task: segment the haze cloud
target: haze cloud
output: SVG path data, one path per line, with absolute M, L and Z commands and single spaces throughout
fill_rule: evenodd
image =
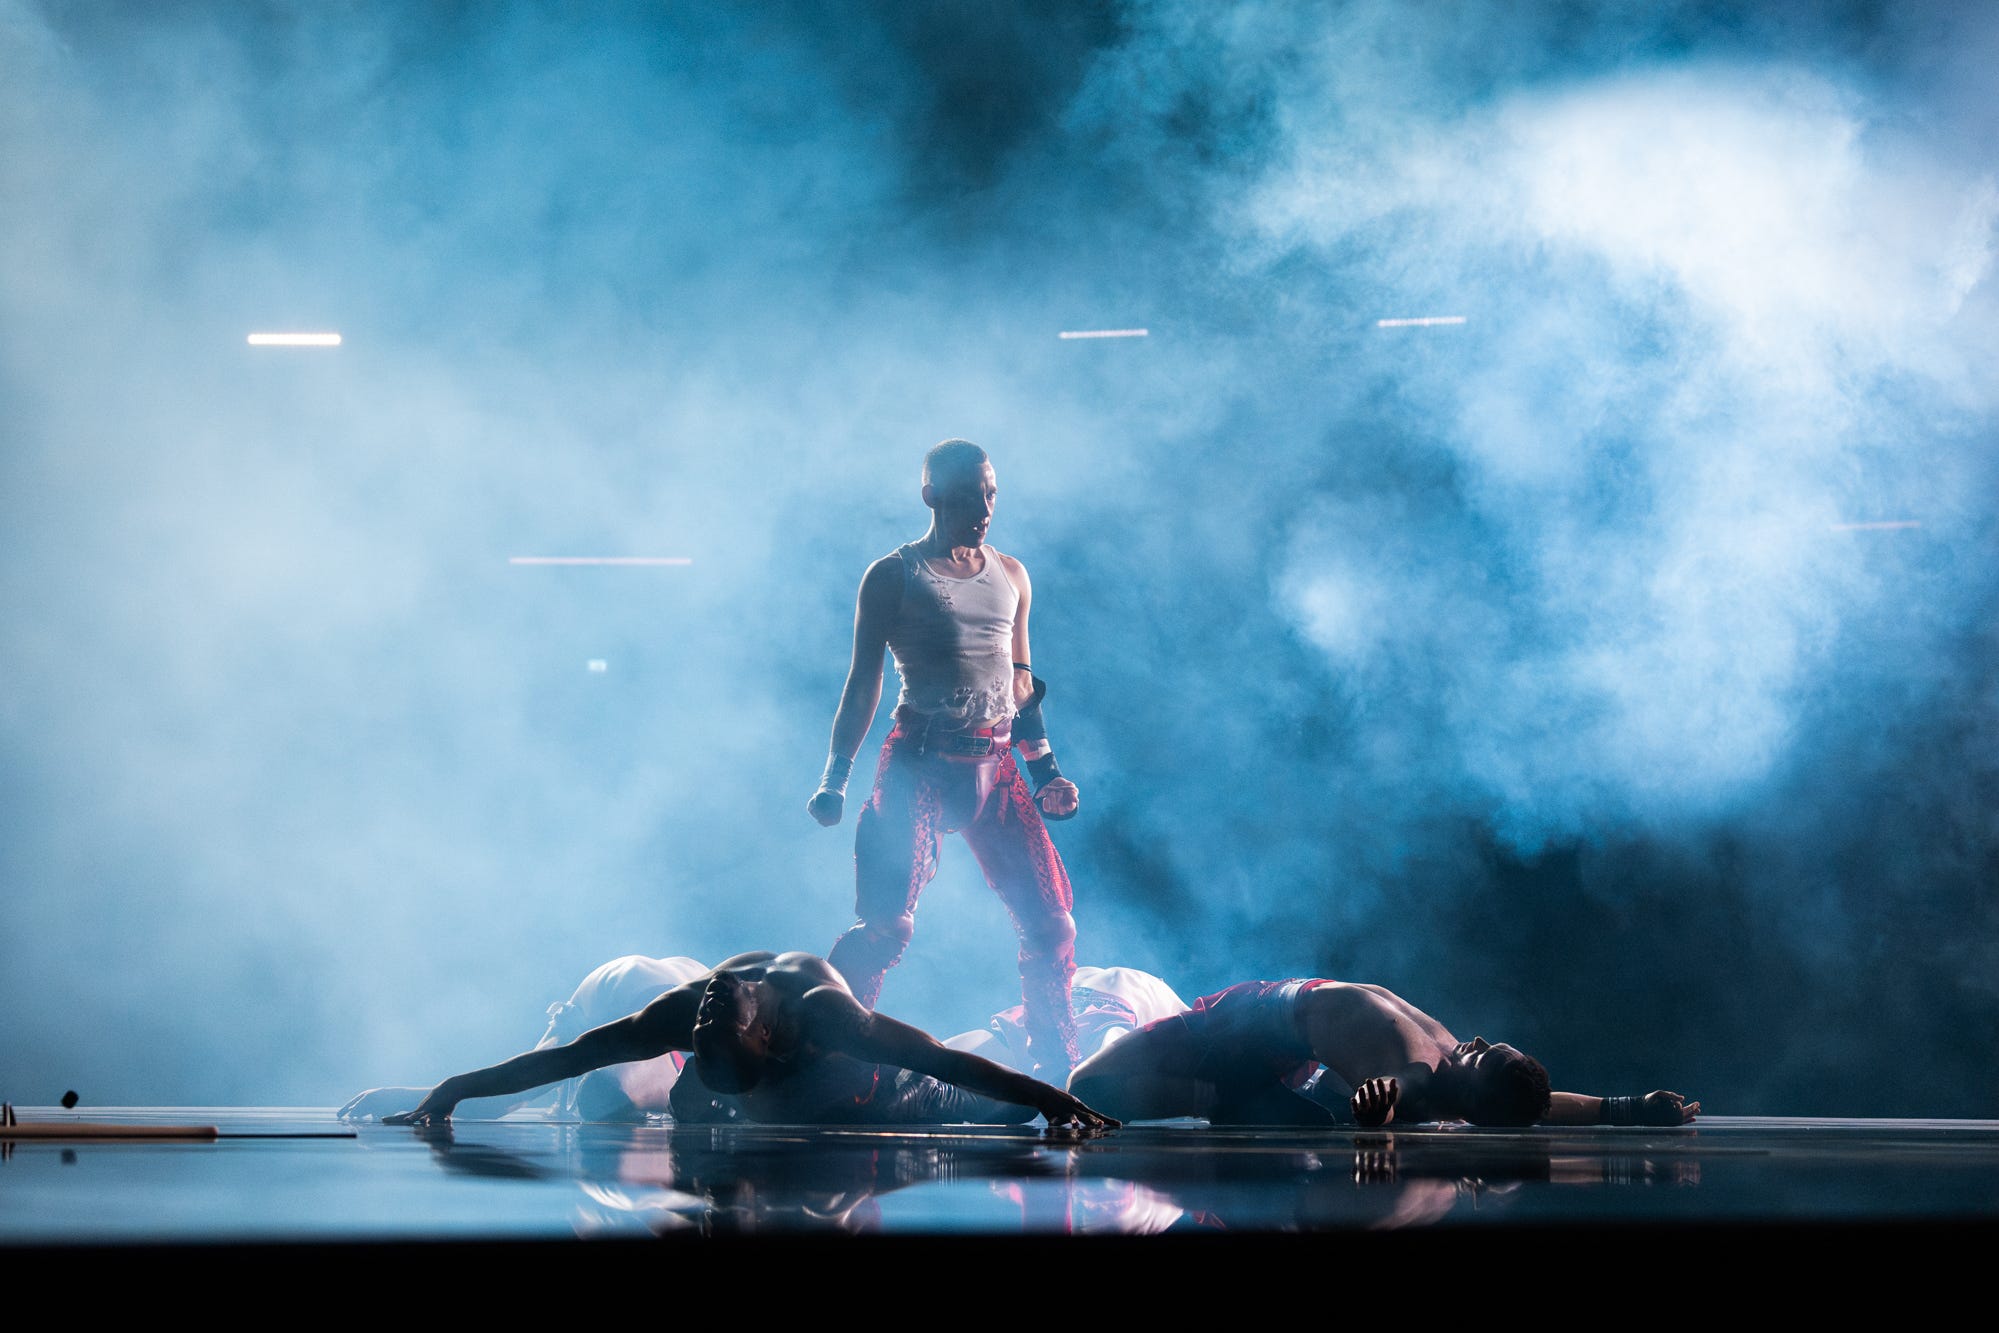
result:
M 1977 6 L 1866 22 L 1775 4 L 1720 26 L 1699 6 L 1577 19 L 1559 5 L 776 6 L 740 11 L 255 7 L 99 10 L 5 3 L 0 21 L 0 383 L 10 426 L 0 527 L 7 938 L 0 1065 L 13 1100 L 337 1102 L 367 1083 L 424 1080 L 533 1040 L 541 1008 L 609 956 L 829 945 L 849 907 L 851 828 L 825 834 L 802 815 L 844 669 L 854 584 L 868 560 L 921 530 L 913 473 L 928 443 L 965 434 L 994 450 L 1003 492 L 994 539 L 1035 571 L 1037 658 L 1086 815 L 1057 833 L 1078 883 L 1084 961 L 1153 967 L 1188 996 L 1246 977 L 1316 972 L 1387 981 L 1464 1029 L 1513 1036 L 1575 1082 L 1679 1086 L 1726 1110 L 1993 1114 L 1999 1085 L 1963 1034 L 1992 1029 L 1994 822 L 1992 251 L 1999 194 L 1986 156 L 1991 19 Z M 954 846 L 883 1007 L 942 1031 L 978 1024 L 1015 986 L 1005 916 Z M 522 569 L 509 555 L 688 555 L 678 570 Z M 245 349 L 253 327 L 338 327 L 333 354 Z M 1150 327 L 1147 340 L 1057 341 L 1076 327 Z

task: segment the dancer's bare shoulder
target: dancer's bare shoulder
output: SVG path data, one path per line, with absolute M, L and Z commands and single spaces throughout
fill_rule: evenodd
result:
M 789 951 L 784 953 L 764 956 L 768 961 L 764 965 L 766 979 L 774 982 L 783 981 L 785 989 L 801 995 L 818 987 L 833 986 L 844 992 L 848 990 L 844 977 L 823 957 L 803 951 Z
M 987 549 L 998 562 L 1001 569 L 1016 587 L 1024 590 L 1031 586 L 1025 564 L 1017 558 L 1004 553 L 989 545 Z
M 749 979 L 756 979 L 766 972 L 783 956 L 769 951 L 750 951 L 727 957 L 717 964 L 709 975 L 724 972 L 739 974 L 749 974 Z
M 899 598 L 905 571 L 904 556 L 898 549 L 878 558 L 867 567 L 862 579 L 862 592 L 865 597 L 872 590 L 875 595 L 882 595 L 892 591 Z

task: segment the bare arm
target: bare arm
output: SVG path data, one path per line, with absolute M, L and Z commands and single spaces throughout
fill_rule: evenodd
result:
M 1035 799 L 1044 816 L 1056 819 L 1072 818 L 1079 806 L 1079 792 L 1073 781 L 1061 776 L 1053 764 L 1051 743 L 1044 737 L 1019 742 L 1021 756 L 1035 785 Z M 1029 631 L 1029 621 L 1032 599 L 1032 586 L 1024 564 L 1010 556 L 1000 555 L 1002 566 L 1019 594 L 1011 640 L 1014 664 L 1013 693 L 1016 709 L 1026 706 L 1035 696 L 1035 677 L 1020 664 L 1032 664 Z
M 900 556 L 889 556 L 875 562 L 864 577 L 857 599 L 852 659 L 833 727 L 830 751 L 850 759 L 855 755 L 878 710 L 883 680 L 883 657 L 889 633 L 900 610 L 902 567 Z
M 1050 1125 L 1076 1124 L 1086 1128 L 1114 1128 L 1119 1122 L 1097 1113 L 1066 1092 L 980 1056 L 944 1046 L 922 1030 L 866 1009 L 842 990 L 826 987 L 810 992 L 805 998 L 808 1037 L 825 1049 L 865 1061 L 909 1069 L 996 1100 L 1033 1107 L 1046 1117 Z
M 502 1096 L 570 1078 L 611 1065 L 654 1058 L 671 1050 L 690 1050 L 693 1019 L 703 988 L 689 983 L 660 996 L 639 1013 L 594 1028 L 566 1044 L 532 1050 L 500 1063 L 444 1079 L 412 1111 L 384 1118 L 384 1123 L 428 1125 L 449 1117 L 458 1103 L 475 1098 Z
M 1588 1125 L 1604 1123 L 1637 1124 L 1668 1127 L 1691 1123 L 1701 1109 L 1698 1101 L 1687 1101 L 1679 1094 L 1662 1089 L 1640 1097 L 1614 1099 L 1557 1091 L 1552 1094 L 1551 1106 L 1541 1123 L 1559 1125 Z M 1625 1103 L 1606 1122 L 1605 1113 L 1613 1101 Z
M 419 1106 L 431 1091 L 430 1087 L 406 1087 L 390 1086 L 366 1090 L 342 1106 L 335 1115 L 342 1120 L 385 1120 L 392 1115 L 404 1114 Z M 471 1119 L 497 1119 L 520 1107 L 531 1103 L 557 1086 L 551 1084 L 529 1089 L 522 1093 L 507 1097 L 480 1099 L 472 1104 L 461 1103 L 454 1114 Z M 559 1044 L 553 1023 L 533 1049 L 540 1050 Z
M 846 774 L 878 711 L 883 683 L 883 657 L 890 631 L 900 610 L 902 567 L 900 556 L 890 555 L 874 563 L 864 577 L 857 598 L 852 658 L 832 728 L 827 773 L 807 809 L 820 824 L 830 826 L 839 823 L 843 808 Z
M 1011 557 L 1000 555 L 1002 567 L 1019 594 L 1012 635 L 1012 660 L 1016 665 L 1013 676 L 1013 695 L 1016 708 L 1025 704 L 1033 695 L 1033 676 L 1031 671 L 1023 668 L 1020 664 L 1032 665 L 1029 631 L 1029 615 L 1031 607 L 1032 585 L 1023 563 Z M 1022 747 L 1025 757 L 1033 757 L 1048 750 L 1048 744 L 1044 741 L 1037 743 L 1034 754 L 1027 754 L 1028 747 Z
M 1543 1118 L 1542 1123 L 1560 1125 L 1583 1125 L 1600 1123 L 1602 1098 L 1565 1092 L 1554 1092 L 1552 1096 L 1549 1111 Z
M 341 1120 L 387 1120 L 391 1116 L 405 1114 L 420 1106 L 433 1089 L 425 1087 L 401 1087 L 389 1086 L 364 1091 L 342 1106 L 335 1114 Z M 555 1085 L 542 1085 L 511 1096 L 481 1099 L 474 1103 L 461 1103 L 456 1110 L 467 1119 L 498 1119 L 521 1106 L 526 1105 Z

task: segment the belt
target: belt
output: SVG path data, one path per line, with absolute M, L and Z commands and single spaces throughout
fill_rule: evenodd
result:
M 944 757 L 983 758 L 1003 751 L 1010 737 L 1011 720 L 975 729 L 941 727 L 926 720 L 904 730 L 916 742 L 916 755 L 921 756 L 933 753 Z

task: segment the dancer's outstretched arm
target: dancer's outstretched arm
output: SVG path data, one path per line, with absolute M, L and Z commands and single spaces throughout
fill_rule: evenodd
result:
M 1701 1109 L 1699 1101 L 1688 1101 L 1676 1092 L 1658 1090 L 1643 1096 L 1602 1097 L 1558 1091 L 1553 1093 L 1550 1107 L 1539 1123 L 1554 1125 L 1620 1124 L 1671 1127 L 1693 1122 Z M 1364 1127 L 1377 1127 L 1395 1120 L 1414 1122 L 1432 1118 L 1403 1095 L 1402 1081 L 1390 1076 L 1365 1080 L 1350 1101 L 1356 1122 Z
M 653 1058 L 674 1050 L 691 1050 L 693 1021 L 706 983 L 705 977 L 667 991 L 640 1012 L 594 1028 L 566 1044 L 529 1051 L 502 1062 L 442 1080 L 412 1111 L 387 1117 L 383 1123 L 429 1125 L 448 1118 L 460 1102 L 474 1098 L 500 1096 L 575 1077 L 606 1066 Z
M 803 1001 L 807 1037 L 823 1049 L 866 1061 L 906 1068 L 993 1099 L 1036 1108 L 1052 1126 L 1073 1125 L 1085 1128 L 1116 1128 L 1120 1122 L 1098 1113 L 1067 1092 L 979 1056 L 946 1047 L 921 1029 L 865 1009 L 845 990 L 827 986 L 808 992 Z
M 1700 1110 L 1700 1102 L 1687 1100 L 1676 1092 L 1656 1090 L 1643 1096 L 1619 1097 L 1602 1097 L 1558 1091 L 1553 1093 L 1551 1106 L 1541 1123 L 1566 1125 L 1617 1124 L 1671 1127 L 1693 1122 Z

